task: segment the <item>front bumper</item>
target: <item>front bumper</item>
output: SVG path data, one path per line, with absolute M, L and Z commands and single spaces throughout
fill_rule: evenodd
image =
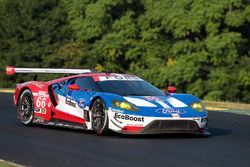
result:
M 195 121 L 189 120 L 154 120 L 145 127 L 142 129 L 141 133 L 147 134 L 160 133 L 200 133 L 200 129 L 198 125 Z
M 120 113 L 115 112 L 111 110 L 108 111 L 109 119 L 109 129 L 116 132 L 126 134 L 151 134 L 174 133 L 186 133 L 199 134 L 203 134 L 207 135 L 208 133 L 207 128 L 208 130 L 208 121 L 207 116 L 205 117 L 190 117 L 186 118 L 176 117 L 152 117 L 138 116 Z

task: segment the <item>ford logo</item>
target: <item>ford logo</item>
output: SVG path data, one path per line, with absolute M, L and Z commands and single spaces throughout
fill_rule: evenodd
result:
M 185 111 L 179 110 L 179 109 L 165 108 L 159 108 L 161 109 L 157 109 L 156 112 L 156 113 L 163 114 L 183 114 L 187 112 Z
M 81 108 L 85 108 L 86 104 L 85 100 L 82 98 L 78 100 L 78 106 Z

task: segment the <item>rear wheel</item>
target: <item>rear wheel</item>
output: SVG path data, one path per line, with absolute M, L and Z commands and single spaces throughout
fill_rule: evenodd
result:
M 32 123 L 34 116 L 34 99 L 32 94 L 30 90 L 26 89 L 27 90 L 24 90 L 19 99 L 18 104 L 18 117 L 21 121 L 22 123 L 26 125 L 30 125 Z
M 96 99 L 94 103 L 92 108 L 91 109 L 91 118 L 92 126 L 95 132 L 100 135 L 106 134 L 108 131 L 108 120 L 107 109 L 105 104 L 103 100 L 99 98 L 97 99 Z

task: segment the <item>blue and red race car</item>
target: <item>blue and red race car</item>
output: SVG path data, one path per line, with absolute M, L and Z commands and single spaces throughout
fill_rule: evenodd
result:
M 28 125 L 32 123 L 90 130 L 94 130 L 98 134 L 104 134 L 109 131 L 113 131 L 126 134 L 147 134 L 170 133 L 190 133 L 208 135 L 208 114 L 202 102 L 196 97 L 192 95 L 174 93 L 174 89 L 170 87 L 168 92 L 164 92 L 160 90 L 144 80 L 134 75 L 111 73 L 95 73 L 90 70 L 70 69 L 55 69 L 33 68 L 22 68 L 6 67 L 6 75 L 12 75 L 15 73 L 56 73 L 77 74 L 71 76 L 65 77 L 50 81 L 45 82 L 39 81 L 33 81 L 17 84 L 14 96 L 14 103 L 17 107 L 18 117 L 24 125 Z

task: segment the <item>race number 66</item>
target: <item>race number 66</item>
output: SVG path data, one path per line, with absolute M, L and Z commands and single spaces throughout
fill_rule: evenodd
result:
M 44 108 L 46 105 L 46 98 L 38 97 L 36 103 L 36 105 L 39 109 L 39 107 Z

